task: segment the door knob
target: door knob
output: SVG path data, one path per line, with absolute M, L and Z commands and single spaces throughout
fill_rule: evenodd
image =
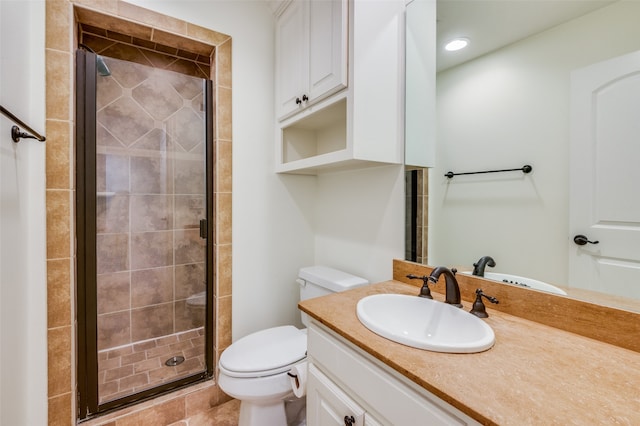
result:
M 578 245 L 586 245 L 587 243 L 592 244 L 597 244 L 600 242 L 598 241 L 590 241 L 586 236 L 582 235 L 576 235 L 574 238 L 574 243 Z

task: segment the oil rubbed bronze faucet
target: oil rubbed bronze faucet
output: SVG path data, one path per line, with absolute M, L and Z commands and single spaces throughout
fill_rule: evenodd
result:
M 488 300 L 492 303 L 497 304 L 499 303 L 498 299 L 494 297 L 486 295 L 481 289 L 476 289 L 476 298 L 470 311 L 471 314 L 475 315 L 480 318 L 486 318 L 489 316 L 486 311 L 486 308 L 482 300 L 482 296 Z
M 474 268 L 472 274 L 472 275 L 484 277 L 485 267 L 488 266 L 493 267 L 497 266 L 493 258 L 489 256 L 483 256 L 477 262 L 473 264 Z
M 410 279 L 419 279 L 423 281 L 423 284 L 420 291 L 419 296 L 420 297 L 428 298 L 429 299 L 433 299 L 430 290 L 428 286 L 429 282 L 429 276 L 418 276 L 413 274 L 409 274 L 405 276 Z
M 444 274 L 446 286 L 446 294 L 445 303 L 447 303 L 457 307 L 462 307 L 459 286 L 455 277 L 456 269 L 449 269 L 443 266 L 439 266 L 433 270 L 427 279 L 433 283 L 437 283 L 440 275 Z

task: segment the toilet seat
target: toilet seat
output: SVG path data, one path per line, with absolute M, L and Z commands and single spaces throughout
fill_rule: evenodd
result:
M 221 372 L 231 377 L 264 377 L 279 374 L 290 370 L 292 366 L 306 358 L 307 339 L 306 330 L 301 330 L 291 325 L 287 325 L 259 331 L 244 337 L 235 342 L 222 353 L 219 362 L 219 367 Z

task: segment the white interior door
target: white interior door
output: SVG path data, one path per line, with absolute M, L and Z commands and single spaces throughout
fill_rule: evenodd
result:
M 578 69 L 572 73 L 571 107 L 570 214 L 569 227 L 572 241 L 569 257 L 569 286 L 640 299 L 640 51 Z M 577 235 L 581 235 L 590 241 L 582 245 L 574 243 Z

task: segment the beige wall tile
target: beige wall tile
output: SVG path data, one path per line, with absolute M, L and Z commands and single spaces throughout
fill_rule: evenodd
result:
M 65 394 L 56 396 L 48 399 L 48 426 L 69 426 L 74 423 L 72 422 L 73 416 L 71 411 L 72 403 L 72 393 L 67 393 Z
M 232 40 L 228 39 L 227 41 L 216 48 L 217 82 L 218 85 L 228 88 L 232 88 Z
M 231 141 L 220 140 L 216 142 L 217 157 L 216 160 L 216 192 L 232 192 L 232 145 Z
M 231 344 L 232 303 L 232 296 L 226 296 L 224 297 L 218 297 L 215 299 L 217 302 L 216 310 L 217 314 L 217 329 L 218 333 L 217 340 L 217 350 L 223 350 Z
M 48 330 L 48 372 L 49 376 L 48 385 L 48 394 L 50 397 L 68 393 L 71 389 L 71 326 L 66 326 Z
M 218 139 L 227 140 L 232 140 L 232 93 L 230 89 L 221 87 L 217 87 L 217 91 L 218 119 L 217 118 L 218 129 L 217 133 Z
M 69 284 L 71 281 L 71 272 L 72 264 L 71 259 L 47 260 L 47 278 L 48 282 L 47 286 L 48 304 L 48 327 L 51 328 L 71 325 L 71 293 Z
M 131 314 L 132 328 L 132 341 L 138 341 L 168 335 L 173 332 L 173 303 L 166 303 L 132 310 Z
M 198 413 L 206 411 L 218 404 L 218 396 L 217 387 L 212 386 L 192 392 L 185 397 L 186 411 L 186 416 L 188 417 Z
M 75 8 L 78 21 L 90 25 L 100 28 L 117 32 L 121 34 L 125 34 L 145 40 L 151 40 L 153 29 L 149 26 L 134 22 L 122 20 L 115 16 L 110 15 L 114 11 L 101 9 L 100 12 L 79 7 Z M 111 0 L 110 4 L 115 4 Z M 103 11 L 108 14 L 100 13 Z
M 65 190 L 46 190 L 46 197 L 47 221 L 47 259 L 69 258 L 71 255 L 70 246 L 71 220 L 71 191 Z
M 152 36 L 152 41 L 168 46 L 175 47 L 178 49 L 184 50 L 206 56 L 210 56 L 214 50 L 212 46 L 209 44 L 202 43 L 189 38 L 179 36 L 173 33 L 155 29 Z
M 71 180 L 71 160 L 70 143 L 73 137 L 72 132 L 72 123 L 68 121 L 63 121 L 47 120 L 46 125 L 47 144 L 46 145 L 46 180 L 47 188 L 52 189 L 71 189 L 73 184 Z
M 187 23 L 187 30 L 186 34 L 190 37 L 215 46 L 222 44 L 225 41 L 230 38 L 228 35 L 216 32 L 206 28 L 193 24 Z
M 70 3 L 65 0 L 46 1 L 45 46 L 47 48 L 69 52 L 71 49 L 71 38 L 68 30 L 72 24 L 72 8 Z
M 232 238 L 232 197 L 230 193 L 219 193 L 215 195 L 217 207 L 216 224 L 216 244 L 231 244 Z
M 130 426 L 153 425 L 167 425 L 176 422 L 185 418 L 185 404 L 184 397 L 182 397 L 177 399 L 168 401 L 154 406 L 150 408 L 133 414 L 124 418 L 116 420 L 116 426 Z
M 167 70 L 189 75 L 205 79 L 208 79 L 208 75 L 204 69 L 200 66 L 194 62 L 180 59 L 173 62 L 164 68 Z
M 232 295 L 232 244 L 225 244 L 216 246 L 217 252 L 217 256 L 216 267 L 214 273 L 217 287 L 216 292 L 216 296 L 221 297 Z
M 47 120 L 69 120 L 71 112 L 70 103 L 72 91 L 71 82 L 71 70 L 72 58 L 70 53 L 46 49 L 46 116 Z

